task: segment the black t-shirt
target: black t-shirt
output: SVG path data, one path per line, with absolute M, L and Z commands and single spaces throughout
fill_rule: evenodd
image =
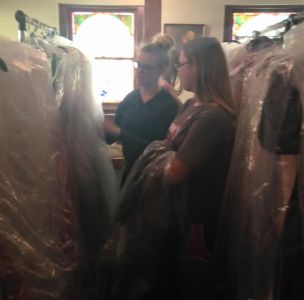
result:
M 119 105 L 117 109 L 114 121 L 121 129 L 121 133 L 119 138 L 121 142 L 126 163 L 126 169 L 130 169 L 135 161 L 143 151 L 148 144 L 155 140 L 160 140 L 165 139 L 168 128 L 176 116 L 178 109 L 178 103 L 167 91 L 162 90 L 146 103 L 143 102 L 139 90 L 135 90 L 128 94 L 125 98 Z
M 296 155 L 300 153 L 301 129 L 303 115 L 299 90 L 287 79 L 277 71 L 273 71 L 268 91 L 264 100 L 258 134 L 259 141 L 262 147 L 269 152 L 281 155 Z M 276 255 L 276 261 L 279 266 L 275 274 L 274 293 L 276 298 L 279 294 L 280 299 L 304 299 L 304 291 L 303 287 L 304 273 L 303 236 L 302 214 L 299 208 L 298 183 L 296 179 L 293 189 L 285 221 L 282 230 Z
M 287 154 L 292 155 L 299 153 L 300 143 L 300 134 L 302 119 L 302 111 L 299 92 L 296 87 L 295 87 L 278 72 L 274 71 L 270 80 L 270 85 L 264 100 L 258 132 L 258 138 L 263 148 L 270 152 L 278 154 Z
M 170 127 L 167 139 L 176 153 L 177 158 L 189 165 L 193 167 L 193 171 L 188 181 L 189 199 L 189 210 L 192 223 L 204 224 L 205 236 L 207 245 L 212 252 L 213 248 L 217 224 L 220 214 L 224 189 L 234 141 L 234 136 L 235 130 L 233 117 L 227 112 L 217 105 L 211 104 L 206 104 L 199 106 L 194 106 L 193 100 L 189 100 L 184 106 L 182 110 Z

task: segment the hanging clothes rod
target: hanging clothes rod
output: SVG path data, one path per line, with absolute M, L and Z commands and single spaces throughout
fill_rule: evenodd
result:
M 290 17 L 295 25 L 300 23 L 304 21 L 304 11 L 303 13 L 291 15 Z
M 25 36 L 24 34 L 26 30 L 26 24 L 30 24 L 41 29 L 46 31 L 51 34 L 57 34 L 57 28 L 55 27 L 50 26 L 34 18 L 27 16 L 23 11 L 19 10 L 17 12 L 16 10 L 15 17 L 16 19 L 19 24 L 19 28 L 20 34 L 19 40 L 22 42 L 24 42 Z
M 263 30 L 258 32 L 258 36 L 264 35 L 266 33 L 271 31 L 276 30 L 283 28 L 284 28 L 284 32 L 286 32 L 294 25 L 296 25 L 304 21 L 304 12 L 302 13 L 296 14 L 292 14 L 286 19 L 282 21 L 269 26 Z

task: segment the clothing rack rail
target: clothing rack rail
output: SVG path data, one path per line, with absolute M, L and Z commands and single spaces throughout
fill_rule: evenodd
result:
M 292 21 L 293 21 L 295 25 L 300 23 L 304 21 L 304 11 L 303 13 L 291 15 Z
M 258 36 L 261 36 L 268 32 L 276 30 L 283 28 L 284 29 L 284 33 L 288 31 L 291 27 L 300 23 L 304 21 L 304 12 L 302 13 L 296 14 L 292 14 L 286 19 L 282 21 L 269 26 L 263 30 L 261 31 L 256 32 L 257 37 Z
M 53 27 L 46 24 L 34 18 L 27 16 L 23 11 L 19 10 L 17 12 L 16 10 L 15 17 L 16 19 L 19 24 L 19 41 L 21 42 L 25 42 L 25 36 L 26 28 L 26 24 L 30 24 L 45 31 L 49 34 L 56 35 L 57 33 L 58 32 L 56 27 Z

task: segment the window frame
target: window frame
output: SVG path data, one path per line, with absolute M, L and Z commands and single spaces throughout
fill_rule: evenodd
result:
M 294 12 L 299 13 L 304 11 L 304 5 L 225 5 L 224 31 L 223 36 L 223 41 L 226 42 L 231 42 L 232 40 L 233 17 L 234 12 L 235 13 L 248 13 L 261 12 L 259 13 L 267 12 L 271 12 L 275 13 L 279 12 L 294 13 Z
M 123 6 L 119 5 L 115 6 L 111 5 L 77 5 L 63 4 L 59 4 L 59 23 L 60 35 L 72 40 L 73 33 L 72 30 L 72 13 L 77 12 L 108 12 L 112 13 L 119 12 L 134 13 L 134 27 L 135 49 L 139 47 L 142 43 L 144 39 L 144 6 Z M 110 117 L 114 115 L 117 107 L 118 103 L 103 103 L 104 114 Z

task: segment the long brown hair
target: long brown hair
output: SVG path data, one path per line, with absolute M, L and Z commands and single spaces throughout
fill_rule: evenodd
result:
M 196 66 L 197 72 L 196 95 L 202 101 L 214 102 L 218 104 L 227 111 L 235 115 L 235 104 L 232 95 L 226 60 L 222 47 L 216 38 L 208 37 L 204 37 L 202 38 L 198 38 L 185 44 L 183 48 L 184 53 L 188 60 Z

